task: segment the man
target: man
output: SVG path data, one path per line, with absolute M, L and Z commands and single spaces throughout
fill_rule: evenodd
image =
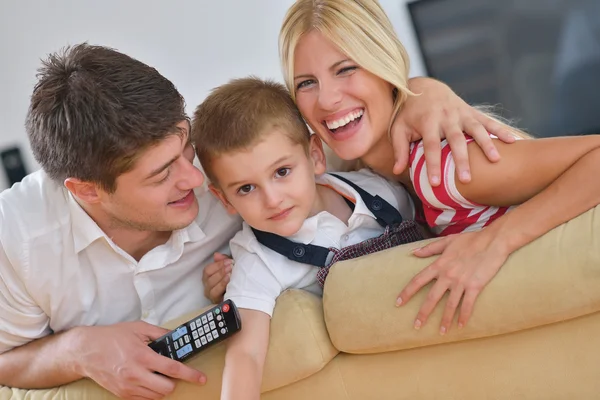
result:
M 189 138 L 190 127 L 184 108 L 184 100 L 172 83 L 154 69 L 130 57 L 107 48 L 80 44 L 48 57 L 43 64 L 32 96 L 26 126 L 33 153 L 42 168 L 0 195 L 0 385 L 25 388 L 52 387 L 89 377 L 119 397 L 130 399 L 158 399 L 173 391 L 176 378 L 203 385 L 207 378 L 199 371 L 154 353 L 146 344 L 167 331 L 155 326 L 208 304 L 222 295 L 231 266 L 219 253 L 212 264 L 213 253 L 226 252 L 229 239 L 242 227 L 239 219 L 229 216 L 203 186 L 203 175 L 194 165 L 194 150 Z M 445 85 L 429 80 L 417 80 L 412 90 L 429 90 L 404 109 L 395 129 L 396 145 L 407 146 L 406 133 L 414 139 L 424 126 L 435 128 L 428 130 L 429 157 L 439 165 L 438 126 L 445 125 L 447 132 L 456 131 L 454 144 L 465 146 L 460 123 L 468 119 L 473 130 L 483 131 L 481 144 L 491 156 L 493 147 L 483 127 L 475 122 L 482 117 L 454 95 Z M 205 296 L 201 287 L 203 280 L 209 289 Z M 457 123 L 445 124 L 451 117 Z M 462 166 L 469 162 L 461 156 Z
M 33 152 L 42 169 L 0 196 L 0 374 L 0 384 L 26 388 L 53 387 L 87 376 L 120 397 L 160 398 L 172 391 L 175 383 L 170 377 L 202 384 L 207 378 L 196 370 L 154 353 L 146 344 L 167 331 L 156 325 L 209 304 L 202 291 L 202 266 L 210 262 L 214 252 L 225 249 L 228 241 L 241 226 L 239 220 L 228 215 L 210 194 L 202 189 L 203 175 L 193 164 L 195 152 L 189 138 L 190 127 L 184 108 L 184 100 L 170 81 L 148 66 L 114 50 L 82 44 L 48 57 L 40 71 L 39 80 L 34 89 L 26 125 Z

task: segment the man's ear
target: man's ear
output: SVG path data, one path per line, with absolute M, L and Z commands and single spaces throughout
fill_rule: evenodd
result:
M 317 176 L 326 172 L 326 159 L 321 140 L 316 134 L 312 134 L 310 138 L 309 149 L 309 155 L 313 162 L 315 173 Z
M 97 203 L 101 201 L 101 191 L 97 185 L 97 184 L 91 182 L 85 181 L 75 178 L 67 178 L 64 182 L 65 187 L 71 192 L 73 196 L 88 204 L 93 204 Z
M 235 208 L 231 205 L 222 191 L 222 190 L 212 184 L 209 184 L 208 187 L 211 192 L 222 204 L 225 208 L 229 214 L 233 215 L 237 214 L 237 212 Z

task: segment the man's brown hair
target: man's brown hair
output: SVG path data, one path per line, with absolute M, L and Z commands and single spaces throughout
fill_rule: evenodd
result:
M 182 134 L 175 125 L 186 119 L 184 100 L 173 84 L 155 69 L 126 55 L 106 47 L 89 45 L 84 42 L 49 55 L 38 72 L 38 81 L 34 88 L 26 122 L 26 128 L 35 158 L 49 176 L 62 183 L 65 179 L 71 177 L 99 184 L 105 191 L 112 192 L 116 189 L 116 178 L 133 167 L 137 158 L 143 151 L 172 134 Z
M 208 178 L 213 184 L 218 185 L 212 167 L 212 161 L 221 154 L 247 149 L 259 142 L 266 133 L 270 133 L 274 128 L 278 128 L 295 143 L 301 144 L 308 153 L 310 133 L 301 114 L 284 85 L 268 80 L 264 80 L 254 77 L 248 77 L 234 80 L 214 89 L 209 95 L 195 110 L 192 121 L 192 139 L 195 143 L 198 157 Z

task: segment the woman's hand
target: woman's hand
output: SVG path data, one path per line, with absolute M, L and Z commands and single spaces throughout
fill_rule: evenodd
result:
M 500 156 L 488 134 L 491 133 L 506 143 L 512 143 L 515 139 L 508 128 L 469 105 L 454 93 L 447 85 L 430 78 L 414 78 L 409 81 L 409 89 L 418 95 L 409 97 L 393 123 L 391 131 L 392 144 L 394 148 L 395 160 L 393 172 L 398 175 L 408 167 L 409 143 L 422 139 L 424 144 L 425 156 L 429 179 L 432 186 L 438 186 L 440 182 L 441 149 L 440 141 L 445 138 L 451 147 L 460 181 L 467 184 L 471 179 L 465 133 L 474 138 L 490 161 L 495 162 L 499 160 Z
M 445 307 L 440 328 L 440 334 L 445 334 L 450 328 L 456 311 L 462 299 L 458 323 L 459 328 L 463 327 L 468 321 L 472 313 L 475 301 L 482 290 L 497 273 L 508 257 L 510 251 L 497 236 L 491 226 L 481 231 L 464 233 L 448 236 L 423 247 L 413 252 L 418 257 L 428 257 L 440 254 L 439 258 L 415 276 L 402 291 L 397 300 L 397 305 L 406 304 L 412 297 L 416 293 L 431 281 L 435 281 L 420 309 L 414 324 L 416 330 L 426 323 L 429 316 L 446 292 L 450 291 Z

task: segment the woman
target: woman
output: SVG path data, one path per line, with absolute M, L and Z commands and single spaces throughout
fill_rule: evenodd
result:
M 440 328 L 441 335 L 448 331 L 458 306 L 462 300 L 458 326 L 464 326 L 472 312 L 474 303 L 481 290 L 495 275 L 511 253 L 557 226 L 592 208 L 600 202 L 600 188 L 590 171 L 600 167 L 600 136 L 519 140 L 510 145 L 495 141 L 502 158 L 502 162 L 491 164 L 477 146 L 463 144 L 450 149 L 443 145 L 442 185 L 428 184 L 426 168 L 416 169 L 422 154 L 421 145 L 397 150 L 405 152 L 398 157 L 411 158 L 411 171 L 398 167 L 388 141 L 388 133 L 398 111 L 415 99 L 415 89 L 408 85 L 408 57 L 384 11 L 375 0 L 298 0 L 289 10 L 280 32 L 280 49 L 285 81 L 307 123 L 343 160 L 358 159 L 382 175 L 400 180 L 424 201 L 428 221 L 437 233 L 467 232 L 442 239 L 415 251 L 419 258 L 442 254 L 437 260 L 415 276 L 399 295 L 397 305 L 405 304 L 419 290 L 431 281 L 436 280 L 415 320 L 414 327 L 420 328 L 446 292 L 450 291 Z M 463 171 L 453 165 L 452 158 L 465 153 L 466 146 L 473 173 L 472 180 L 465 185 Z M 482 218 L 474 222 L 469 217 L 473 213 Z M 511 130 L 518 137 L 518 130 Z

